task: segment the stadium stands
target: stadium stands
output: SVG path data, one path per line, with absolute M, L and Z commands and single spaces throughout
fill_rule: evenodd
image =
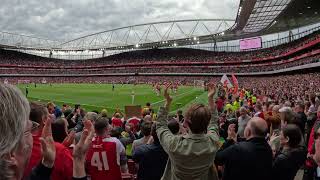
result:
M 0 50 L 0 74 L 7 75 L 18 74 L 29 75 L 33 74 L 38 75 L 43 74 L 77 76 L 78 74 L 99 75 L 114 73 L 242 73 L 265 72 L 273 71 L 303 65 L 315 63 L 319 63 L 320 45 L 320 39 L 319 30 L 313 33 L 300 39 L 287 44 L 265 49 L 245 52 L 214 52 L 201 50 L 180 48 L 170 49 L 157 49 L 137 51 L 126 52 L 98 59 L 86 60 L 63 60 L 53 59 L 35 56 L 13 51 L 5 50 Z

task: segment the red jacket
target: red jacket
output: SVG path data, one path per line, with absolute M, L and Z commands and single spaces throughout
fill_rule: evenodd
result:
M 59 143 L 55 143 L 56 151 L 56 157 L 51 177 L 52 180 L 72 180 L 73 172 L 73 160 L 71 151 L 63 145 Z M 39 164 L 42 158 L 41 145 L 40 145 L 41 129 L 40 131 L 33 134 L 33 147 L 32 152 L 29 163 L 25 170 L 24 175 L 24 177 L 28 177 L 31 172 L 33 168 Z

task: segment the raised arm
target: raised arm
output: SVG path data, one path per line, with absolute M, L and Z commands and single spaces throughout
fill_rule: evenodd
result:
M 171 146 L 176 144 L 175 141 L 174 135 L 172 134 L 167 125 L 167 120 L 168 112 L 170 109 L 171 104 L 172 100 L 168 92 L 168 88 L 172 85 L 169 84 L 165 86 L 164 95 L 165 99 L 165 103 L 164 107 L 160 107 L 157 119 L 158 123 L 156 127 L 156 131 L 160 142 L 166 152 L 170 151 L 170 148 Z
M 214 84 L 210 83 L 208 86 L 208 100 L 209 108 L 211 112 L 211 117 L 208 128 L 208 133 L 213 135 L 217 137 L 217 138 L 219 137 L 219 133 L 218 122 L 219 118 L 214 99 L 214 97 L 217 91 L 216 92 L 216 88 Z
M 85 128 L 82 134 L 79 142 L 75 145 L 73 153 L 73 179 L 87 179 L 85 170 L 85 166 L 86 154 L 88 150 L 91 145 L 93 136 L 94 136 L 94 129 L 92 124 L 89 120 L 85 120 L 84 123 Z

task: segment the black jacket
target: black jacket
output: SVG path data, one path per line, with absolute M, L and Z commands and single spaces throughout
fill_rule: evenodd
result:
M 163 149 L 159 142 L 155 142 L 152 144 L 148 144 L 139 146 L 133 153 L 133 160 L 137 163 L 139 163 L 138 178 L 138 180 L 160 180 L 163 174 L 168 160 L 168 156 L 166 152 Z
M 303 135 L 305 134 L 305 125 L 307 121 L 307 117 L 305 113 L 303 112 L 298 112 L 297 115 L 296 122 L 294 122 L 300 129 Z
M 307 153 L 306 148 L 301 146 L 297 148 L 289 150 L 283 150 L 275 159 L 273 163 L 272 175 L 272 179 L 275 180 L 294 180 L 296 174 L 299 169 L 304 163 L 306 159 Z
M 224 165 L 223 180 L 233 180 L 237 179 L 250 180 L 271 180 L 272 164 L 272 151 L 269 145 L 265 139 L 256 137 L 246 141 L 244 141 L 234 144 L 234 141 L 228 140 L 217 153 L 216 156 L 215 163 L 218 165 Z

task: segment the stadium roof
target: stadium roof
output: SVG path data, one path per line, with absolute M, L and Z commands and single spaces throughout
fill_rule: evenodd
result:
M 267 34 L 281 31 L 285 31 L 299 27 L 320 22 L 320 1 L 318 0 L 244 0 L 240 2 L 240 4 L 237 19 L 234 28 L 231 32 L 239 34 L 252 33 Z
M 320 0 L 240 0 L 238 11 L 236 19 L 198 19 L 170 21 L 166 21 L 127 26 L 96 33 L 64 42 L 59 42 L 35 37 L 27 36 L 4 32 L 0 32 L 0 42 L 3 48 L 20 49 L 59 50 L 72 51 L 97 50 L 141 49 L 147 48 L 162 47 L 179 46 L 217 42 L 257 36 L 289 30 L 295 28 L 320 22 Z

